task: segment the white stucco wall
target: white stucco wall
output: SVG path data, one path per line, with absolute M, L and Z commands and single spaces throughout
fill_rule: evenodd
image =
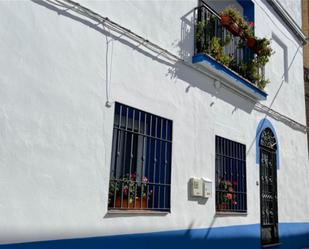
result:
M 303 50 L 301 44 L 296 40 L 294 35 L 290 29 L 285 26 L 281 20 L 274 17 L 272 8 L 267 7 L 270 5 L 259 2 L 255 4 L 255 25 L 256 23 L 255 31 L 257 36 L 265 36 L 272 40 L 272 47 L 274 51 L 274 55 L 270 58 L 270 62 L 266 67 L 266 77 L 270 79 L 271 83 L 265 88 L 269 96 L 266 103 L 271 106 L 276 110 L 303 123 L 305 123 L 305 119 L 304 110 L 305 112 L 304 98 L 300 99 L 292 105 L 286 105 L 285 98 L 294 99 L 294 96 L 304 96 L 302 65 L 302 58 Z M 300 8 L 295 7 L 295 13 L 300 13 Z M 283 71 L 285 75 L 281 75 Z
M 255 133 L 258 123 L 265 115 L 254 110 L 251 103 L 224 88 L 218 89 L 213 88 L 213 80 L 181 64 L 161 61 L 124 37 L 112 39 L 100 25 L 68 10 L 64 11 L 46 1 L 10 2 L 0 2 L 0 69 L 0 197 L 0 243 L 103 235 L 231 225 L 259 223 L 259 186 L 255 185 L 259 178 L 259 169 L 256 163 Z M 110 86 L 110 102 L 117 101 L 173 120 L 172 191 L 171 213 L 164 215 L 107 215 L 108 183 L 110 168 L 114 106 L 106 107 L 106 83 Z M 196 0 L 188 1 L 139 1 L 121 2 L 105 1 L 95 2 L 81 1 L 84 5 L 128 28 L 169 50 L 189 60 L 193 53 L 192 9 L 196 6 Z M 187 183 L 191 176 L 208 177 L 214 181 L 215 171 L 215 134 L 246 144 L 247 152 L 247 172 L 248 214 L 239 216 L 215 216 L 215 198 L 210 198 L 204 205 L 188 200 Z M 279 222 L 309 221 L 306 213 L 309 208 L 308 195 L 308 162 L 306 135 L 280 122 L 269 118 L 276 130 L 280 146 L 280 167 L 278 174 Z M 305 123 L 305 116 L 302 74 L 302 50 L 292 34 L 275 18 L 269 18 L 270 13 L 262 3 L 256 9 L 256 35 L 271 37 L 275 35 L 286 46 L 289 70 L 288 82 L 281 83 L 278 75 L 266 68 L 266 72 L 272 83 L 265 90 L 270 94 L 265 104 L 301 123 Z M 279 57 L 271 63 L 282 65 Z

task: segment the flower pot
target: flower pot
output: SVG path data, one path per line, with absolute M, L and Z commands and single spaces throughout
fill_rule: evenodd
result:
M 128 199 L 127 197 L 123 197 L 122 206 L 122 208 L 127 209 L 143 209 L 147 208 L 147 202 L 146 198 L 142 198 L 142 202 L 140 198 L 136 198 L 135 202 L 134 204 L 134 200 L 130 201 L 128 206 Z M 115 208 L 121 208 L 121 197 L 117 197 L 116 199 Z M 135 204 L 135 206 L 133 205 Z
M 248 37 L 246 43 L 246 47 L 250 48 L 254 48 L 254 47 L 256 43 L 256 38 L 254 37 Z
M 221 17 L 220 23 L 221 21 L 222 26 L 226 27 L 227 26 L 229 25 L 231 21 L 234 22 L 232 18 L 230 16 L 226 15 L 219 16 Z
M 217 204 L 217 211 L 226 211 L 224 210 L 228 209 L 228 204 L 222 203 L 221 204 Z
M 258 55 L 261 53 L 262 49 L 261 47 L 257 46 L 257 44 L 255 44 L 252 49 L 253 49 L 254 53 Z
M 243 30 L 233 19 L 233 18 L 227 15 L 222 15 L 220 21 L 222 26 L 224 27 L 232 33 L 233 35 L 238 36 L 242 36 L 243 34 Z

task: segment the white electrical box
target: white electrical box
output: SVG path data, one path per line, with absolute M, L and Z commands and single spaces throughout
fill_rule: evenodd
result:
M 203 196 L 204 198 L 208 198 L 212 196 L 212 181 L 206 178 L 202 178 L 203 182 Z
M 191 196 L 196 197 L 203 197 L 204 189 L 203 191 L 204 186 L 203 181 L 201 178 L 191 178 Z
M 190 180 L 191 196 L 193 197 L 197 197 L 208 198 L 212 196 L 212 181 L 206 178 L 202 178 L 192 177 Z

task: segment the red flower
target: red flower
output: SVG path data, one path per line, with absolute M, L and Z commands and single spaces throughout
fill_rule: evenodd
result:
M 254 27 L 254 22 L 249 22 L 249 25 L 252 27 Z
M 127 196 L 128 192 L 128 186 L 124 186 L 122 191 L 125 196 Z
M 144 183 L 148 183 L 148 181 L 147 177 L 143 176 L 142 182 Z
M 130 180 L 132 181 L 136 181 L 136 177 L 138 175 L 136 173 L 132 173 L 130 176 Z
M 231 200 L 233 196 L 231 195 L 233 194 L 229 193 L 226 195 L 227 199 Z

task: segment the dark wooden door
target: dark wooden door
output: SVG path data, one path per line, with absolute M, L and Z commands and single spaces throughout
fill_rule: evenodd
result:
M 260 189 L 261 229 L 261 241 L 262 245 L 274 244 L 279 242 L 278 228 L 278 213 L 277 190 L 277 180 L 276 157 L 276 151 L 271 148 L 260 146 Z

